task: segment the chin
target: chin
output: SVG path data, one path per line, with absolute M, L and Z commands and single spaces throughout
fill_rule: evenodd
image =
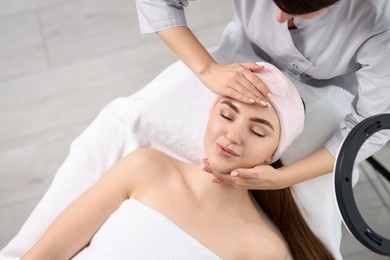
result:
M 213 171 L 225 174 L 229 174 L 234 170 L 238 168 L 241 168 L 239 167 L 214 167 L 212 166 Z
M 241 168 L 244 168 L 249 169 L 255 167 L 259 165 L 265 164 L 264 162 L 262 163 L 260 162 L 256 164 L 250 163 L 231 163 L 224 161 L 224 162 L 217 159 L 215 160 L 213 160 L 209 158 L 209 162 L 213 170 L 213 171 L 221 173 L 231 173 L 231 171 Z
M 234 170 L 238 168 L 243 168 L 242 165 L 240 165 L 236 163 L 230 163 L 226 161 L 222 160 L 214 159 L 216 158 L 210 158 L 209 156 L 209 162 L 213 170 L 213 171 L 221 173 L 229 173 Z
M 234 170 L 241 168 L 252 168 L 256 166 L 265 163 L 261 159 L 257 160 L 245 158 L 226 158 L 222 156 L 217 153 L 209 152 L 211 153 L 206 153 L 206 155 L 211 166 L 213 170 L 213 171 L 221 173 L 229 173 Z
M 228 166 L 226 162 L 222 162 L 217 159 L 212 157 L 213 156 L 207 156 L 208 160 L 208 161 L 210 165 L 213 170 L 214 171 L 224 173 L 224 172 L 228 172 L 231 167 L 232 166 Z

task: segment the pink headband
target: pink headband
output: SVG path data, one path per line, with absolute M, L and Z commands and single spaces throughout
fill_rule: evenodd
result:
M 289 79 L 277 68 L 270 63 L 258 62 L 257 64 L 264 67 L 263 71 L 256 74 L 267 86 L 272 95 L 269 99 L 272 105 L 276 111 L 279 117 L 281 131 L 280 135 L 279 144 L 273 155 L 272 162 L 277 161 L 290 144 L 302 133 L 304 126 L 304 107 L 300 95 L 295 87 Z

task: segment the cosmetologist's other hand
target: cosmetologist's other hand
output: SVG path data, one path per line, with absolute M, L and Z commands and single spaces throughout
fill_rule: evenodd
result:
M 225 183 L 233 186 L 237 188 L 253 189 L 260 190 L 269 190 L 282 189 L 291 186 L 283 177 L 283 174 L 280 173 L 279 169 L 276 169 L 269 165 L 262 165 L 256 166 L 252 168 L 246 169 L 242 168 L 233 170 L 231 173 L 221 173 L 213 171 L 209 163 L 207 158 L 203 158 L 203 170 L 213 175 L 215 178 L 212 182 L 219 183 Z

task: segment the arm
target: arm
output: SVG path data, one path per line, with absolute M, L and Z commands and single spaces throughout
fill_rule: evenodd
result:
M 335 159 L 331 153 L 326 148 L 322 148 L 316 152 L 307 156 L 302 159 L 296 161 L 279 169 L 279 177 L 283 176 L 279 182 L 281 186 L 280 188 L 285 188 L 304 181 L 332 172 L 334 167 Z
M 252 72 L 261 72 L 262 68 L 254 63 L 246 63 L 223 65 L 219 65 L 211 56 L 198 40 L 188 27 L 182 26 L 161 31 L 157 33 L 165 43 L 187 67 L 189 67 L 208 88 L 214 92 L 220 95 L 228 96 L 246 103 L 251 103 L 253 100 L 260 103 L 261 100 L 266 100 L 263 94 L 269 92 L 265 84 Z
M 187 4 L 187 1 L 168 1 L 159 1 L 137 0 L 137 6 L 141 32 L 157 32 L 158 35 L 174 53 L 185 64 L 192 70 L 209 89 L 218 94 L 232 97 L 241 101 L 249 103 L 256 101 L 260 103 L 261 100 L 266 101 L 265 95 L 269 92 L 265 84 L 257 78 L 253 72 L 260 72 L 263 68 L 254 63 L 247 63 L 224 65 L 219 65 L 211 56 L 186 25 L 186 20 L 184 14 L 184 8 Z
M 350 113 L 346 116 L 343 126 L 339 128 L 326 145 L 329 150 L 335 157 L 344 139 L 356 125 L 365 119 L 371 116 L 384 113 L 390 113 L 390 75 L 389 71 L 390 65 L 390 31 L 386 30 L 371 37 L 362 44 L 356 54 L 357 61 L 360 65 L 360 69 L 356 73 L 357 80 L 358 84 L 357 89 L 357 95 L 352 103 L 351 109 Z M 364 143 L 357 156 L 356 164 L 361 162 L 381 149 L 390 139 L 390 130 L 382 130 L 373 135 Z
M 139 152 L 134 152 L 121 160 L 112 167 L 108 172 L 103 175 L 99 181 L 77 199 L 55 220 L 37 243 L 22 259 L 69 259 L 86 246 L 100 227 L 111 214 L 118 208 L 122 201 L 126 200 L 130 195 L 136 184 L 139 179 L 139 162 L 143 160 L 137 160 Z

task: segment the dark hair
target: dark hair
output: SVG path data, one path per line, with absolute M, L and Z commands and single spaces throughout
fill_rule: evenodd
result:
M 340 0 L 274 0 L 274 3 L 283 11 L 289 14 L 296 15 L 309 13 L 317 11 L 323 8 L 328 7 L 334 4 Z
M 304 219 L 294 199 L 292 192 L 290 188 L 284 188 L 286 189 L 274 190 L 251 190 L 250 192 L 258 204 L 264 212 L 273 222 L 279 229 L 288 245 L 291 254 L 294 260 L 295 259 L 326 260 L 334 258 L 330 252 L 325 246 L 314 234 Z M 279 168 L 283 166 L 282 162 L 279 160 L 271 165 L 275 168 Z

